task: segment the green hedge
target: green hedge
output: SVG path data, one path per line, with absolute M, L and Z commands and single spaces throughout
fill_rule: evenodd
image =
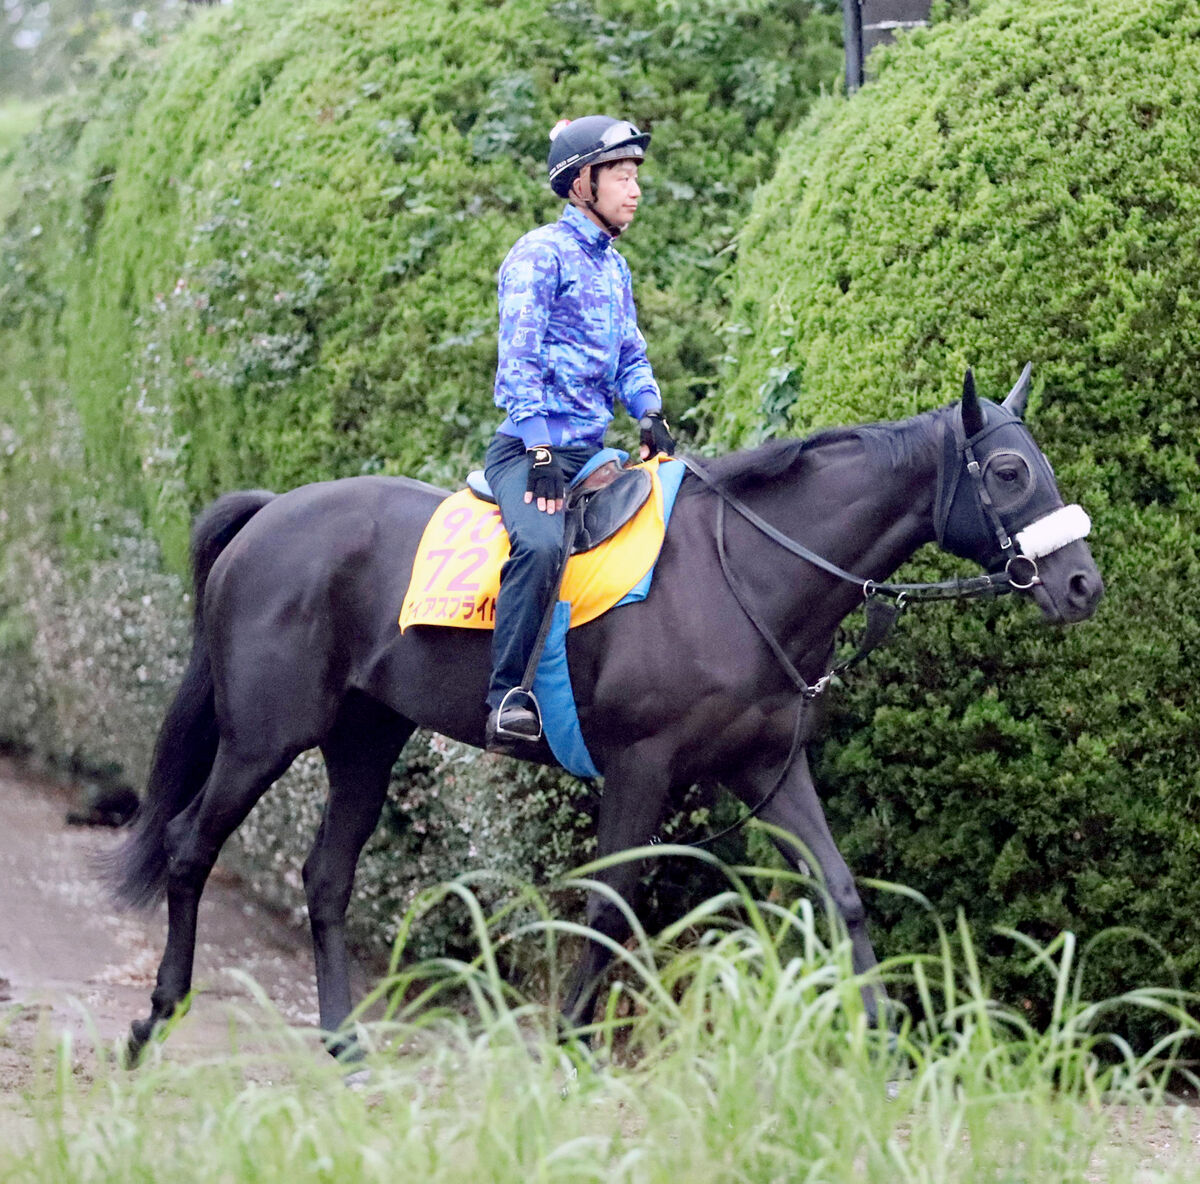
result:
M 802 114 L 821 81 L 837 74 L 836 20 L 799 0 L 711 0 L 679 10 L 667 0 L 534 0 L 347 4 L 344 0 L 268 1 L 206 13 L 115 93 L 123 119 L 76 110 L 67 128 L 80 139 L 69 158 L 50 152 L 50 194 L 28 205 L 9 238 L 38 224 L 71 252 L 45 265 L 23 249 L 24 283 L 58 288 L 63 305 L 55 325 L 65 352 L 64 368 L 94 463 L 143 498 L 173 563 L 181 562 L 183 529 L 193 510 L 220 491 L 246 485 L 285 488 L 317 478 L 375 471 L 453 480 L 479 459 L 496 418 L 492 404 L 496 269 L 513 240 L 559 210 L 543 179 L 548 128 L 561 116 L 600 109 L 624 112 L 655 133 L 642 214 L 628 241 L 646 332 L 671 411 L 681 414 L 707 393 L 720 349 L 717 281 L 754 187 L 768 175 L 778 134 Z M 10 320 L 29 305 L 29 293 L 9 274 Z M 64 194 L 63 165 L 77 174 Z
M 900 417 L 953 399 L 971 362 L 984 393 L 1002 397 L 1027 359 L 1035 365 L 1031 426 L 1055 464 L 1066 500 L 1079 500 L 1094 517 L 1092 544 L 1109 588 L 1096 620 L 1065 632 L 1044 629 L 1029 606 L 924 608 L 909 615 L 897 639 L 839 699 L 820 765 L 832 822 L 857 873 L 901 882 L 926 893 L 945 919 L 961 907 L 976 922 L 1014 927 L 1042 939 L 1067 926 L 1086 939 L 1111 926 L 1129 926 L 1143 937 L 1106 941 L 1088 957 L 1090 987 L 1109 995 L 1127 985 L 1180 980 L 1200 989 L 1197 672 L 1200 668 L 1200 448 L 1200 108 L 1200 9 L 1176 0 L 996 0 L 974 17 L 915 35 L 880 61 L 878 78 L 849 103 L 828 102 L 792 136 L 742 235 L 730 336 L 738 345 L 727 391 L 707 405 L 714 437 L 726 444 L 836 422 Z M 871 903 L 884 950 L 911 950 L 930 939 L 931 919 L 906 902 L 877 893 Z M 1023 995 L 1028 984 L 999 938 L 989 968 L 1000 988 Z M 949 562 L 929 555 L 909 575 L 946 573 Z

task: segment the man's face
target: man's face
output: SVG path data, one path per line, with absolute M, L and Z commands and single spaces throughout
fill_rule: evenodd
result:
M 595 174 L 597 196 L 595 206 L 598 212 L 611 223 L 623 230 L 634 220 L 641 192 L 638 182 L 638 161 L 630 159 L 617 161 L 597 168 Z

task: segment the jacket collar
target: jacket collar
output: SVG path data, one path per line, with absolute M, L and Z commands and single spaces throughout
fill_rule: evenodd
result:
M 573 204 L 567 203 L 559 221 L 587 248 L 594 253 L 601 253 L 611 247 L 612 239 L 607 232 L 593 222 Z

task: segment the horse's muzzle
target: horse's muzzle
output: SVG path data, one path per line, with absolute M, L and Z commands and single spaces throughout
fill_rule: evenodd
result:
M 1067 624 L 1086 620 L 1094 614 L 1104 592 L 1103 581 L 1086 542 L 1078 540 L 1037 559 L 1038 583 L 1028 590 L 1048 621 Z

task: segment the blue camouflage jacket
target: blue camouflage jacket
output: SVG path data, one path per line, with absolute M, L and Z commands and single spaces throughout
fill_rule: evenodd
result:
M 614 399 L 618 397 L 634 418 L 661 407 L 661 395 L 646 354 L 645 340 L 638 328 L 628 265 L 613 245 L 609 235 L 569 204 L 558 221 L 525 234 L 510 250 L 499 272 L 499 351 L 494 400 L 508 415 L 498 431 L 521 438 L 527 446 L 600 443 L 613 416 Z

